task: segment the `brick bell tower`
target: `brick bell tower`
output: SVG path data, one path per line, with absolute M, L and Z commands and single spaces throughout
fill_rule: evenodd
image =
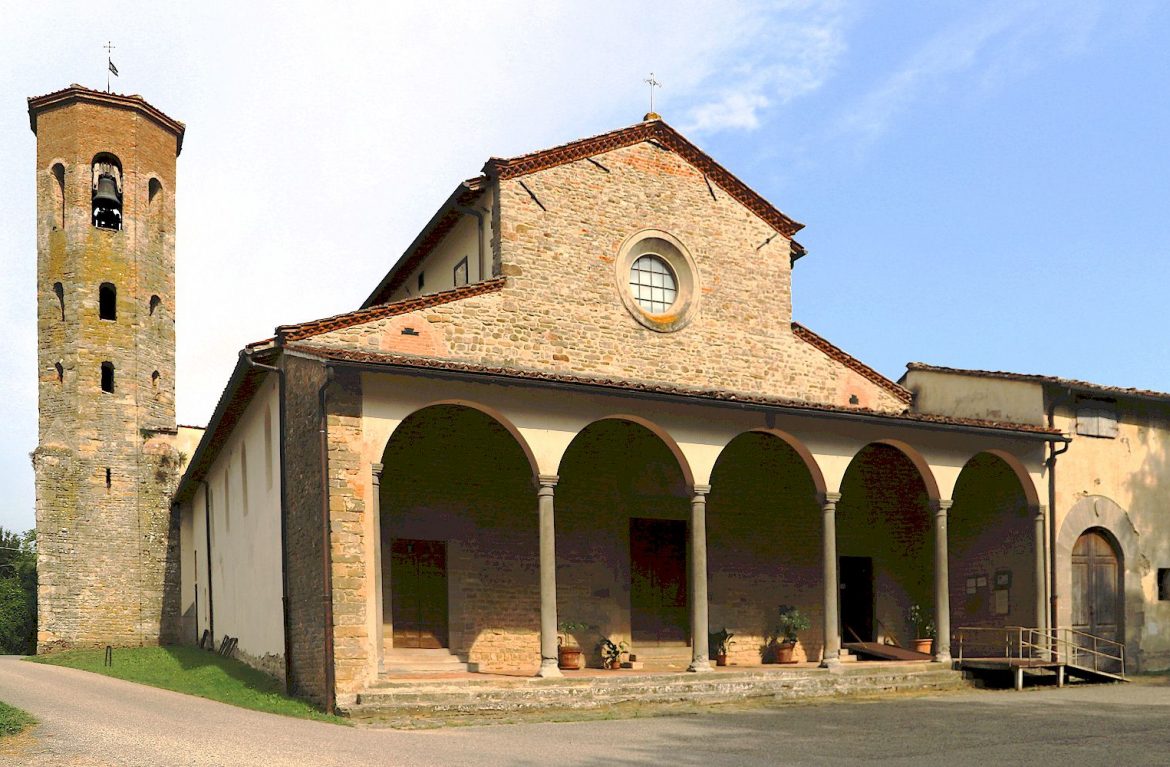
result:
M 170 516 L 170 499 L 177 480 L 179 457 L 175 449 L 175 289 L 174 268 L 176 163 L 186 128 L 139 97 L 101 92 L 75 86 L 27 101 L 30 121 L 36 140 L 39 443 L 32 456 L 35 473 L 38 552 L 38 652 L 82 646 L 153 644 L 172 638 L 177 608 L 178 568 L 177 528 Z

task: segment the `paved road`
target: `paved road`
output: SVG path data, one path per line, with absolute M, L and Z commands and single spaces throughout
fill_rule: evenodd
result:
M 462 727 L 410 732 L 350 728 L 259 713 L 72 670 L 0 657 L 0 699 L 30 711 L 42 722 L 32 735 L 0 748 L 0 765 L 114 767 L 193 765 L 282 767 L 292 765 L 361 767 L 367 765 L 561 765 L 743 767 L 754 765 L 979 765 L 1170 765 L 1170 686 L 1162 680 L 1142 684 L 1022 692 L 966 692 L 868 702 L 840 702 L 776 707 L 707 715 L 616 721 Z

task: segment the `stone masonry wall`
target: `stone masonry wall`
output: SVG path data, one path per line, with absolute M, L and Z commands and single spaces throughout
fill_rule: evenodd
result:
M 675 155 L 647 142 L 597 156 L 609 173 L 584 160 L 499 183 L 498 260 L 508 283 L 503 291 L 317 336 L 311 342 L 369 351 L 396 351 L 445 357 L 493 366 L 517 367 L 736 391 L 846 406 L 855 395 L 857 406 L 895 412 L 905 410 L 905 403 L 791 333 L 790 242 L 717 188 L 713 196 L 701 173 Z M 642 326 L 625 307 L 620 294 L 629 275 L 617 275 L 615 262 L 624 241 L 647 227 L 662 230 L 678 238 L 693 256 L 698 272 L 699 309 L 690 323 L 679 331 L 660 333 Z M 428 327 L 427 338 L 401 335 L 401 325 Z
M 39 446 L 33 455 L 36 474 L 39 589 L 39 652 L 68 647 L 154 643 L 170 636 L 178 601 L 166 596 L 169 578 L 177 585 L 177 534 L 169 504 L 177 475 L 174 404 L 174 200 L 176 153 L 175 136 L 136 110 L 74 101 L 37 114 L 37 149 Z M 91 225 L 92 161 L 99 152 L 110 152 L 120 160 L 123 173 L 123 229 L 100 230 Z M 117 288 L 115 320 L 98 317 L 99 285 L 108 282 Z M 114 392 L 101 391 L 101 363 L 114 364 Z M 160 191 L 150 198 L 151 180 Z

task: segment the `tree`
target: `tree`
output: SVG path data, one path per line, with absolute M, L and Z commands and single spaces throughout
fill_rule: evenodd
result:
M 22 534 L 0 528 L 0 653 L 34 654 L 36 647 L 37 615 L 37 584 L 35 533 L 31 530 Z

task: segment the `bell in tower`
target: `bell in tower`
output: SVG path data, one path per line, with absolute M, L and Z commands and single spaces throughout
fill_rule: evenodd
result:
M 120 165 L 115 157 L 104 154 L 95 158 L 92 168 L 93 185 L 92 208 L 92 222 L 95 227 L 118 230 L 122 229 L 122 177 Z

